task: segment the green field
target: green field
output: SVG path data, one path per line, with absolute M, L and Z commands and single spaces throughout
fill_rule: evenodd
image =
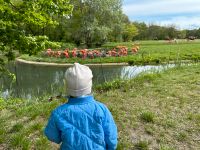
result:
M 137 54 L 120 57 L 109 57 L 90 59 L 72 58 L 68 59 L 64 58 L 44 57 L 39 54 L 36 56 L 21 55 L 23 56 L 19 57 L 26 60 L 37 61 L 64 63 L 68 63 L 79 62 L 84 64 L 89 63 L 112 63 L 116 62 L 117 63 L 126 62 L 130 64 L 130 65 L 134 65 L 151 64 L 156 64 L 172 62 L 185 61 L 187 60 L 196 62 L 200 60 L 200 40 L 192 41 L 179 40 L 178 43 L 170 43 L 167 41 L 141 41 L 118 43 L 107 43 L 100 48 L 105 49 L 112 49 L 112 48 L 120 45 L 127 46 L 130 50 L 133 43 L 138 43 L 140 44 L 140 48 Z
M 119 142 L 118 149 L 128 149 L 145 150 L 149 149 L 168 150 L 178 150 L 182 149 L 189 150 L 196 150 L 200 149 L 200 141 L 199 137 L 200 129 L 200 101 L 199 97 L 200 93 L 200 63 L 196 64 L 181 66 L 159 73 L 149 74 L 145 74 L 131 80 L 125 81 L 117 81 L 99 86 L 94 89 L 94 95 L 96 99 L 106 104 L 111 111 L 118 126 Z M 43 134 L 43 130 L 52 109 L 65 102 L 65 100 L 56 100 L 48 103 L 46 96 L 28 101 L 27 100 L 15 99 L 6 100 L 0 99 L 0 149 L 21 149 L 26 150 L 30 149 L 53 150 L 58 147 L 47 140 Z

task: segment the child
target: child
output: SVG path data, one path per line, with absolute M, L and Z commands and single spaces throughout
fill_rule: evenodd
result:
M 107 107 L 103 104 L 95 100 L 91 94 L 92 82 L 92 71 L 86 66 L 75 63 L 73 67 L 71 67 L 66 71 L 65 76 L 68 98 L 68 102 L 56 108 L 52 113 L 47 125 L 45 129 L 45 134 L 49 140 L 54 142 L 58 144 L 61 143 L 61 150 L 106 150 L 104 149 L 112 150 L 116 149 L 117 145 L 117 128 L 110 112 Z

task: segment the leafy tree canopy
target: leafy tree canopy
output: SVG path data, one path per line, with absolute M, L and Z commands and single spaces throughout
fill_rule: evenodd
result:
M 26 30 L 32 30 L 32 26 L 40 28 L 50 25 L 53 26 L 57 25 L 58 23 L 54 18 L 58 16 L 68 17 L 71 13 L 73 6 L 69 4 L 69 0 L 0 0 L 0 58 L 0 71 L 5 70 L 4 65 L 5 61 L 9 60 L 13 60 L 15 55 L 14 52 L 26 53 L 30 55 L 35 54 L 39 51 L 44 49 L 48 45 L 52 43 L 48 41 L 48 36 L 44 36 L 34 35 Z
M 112 32 L 114 28 L 122 23 L 122 7 L 121 9 L 122 4 L 121 0 L 81 0 L 83 1 L 77 0 L 71 1 L 74 6 L 73 10 L 72 15 L 69 21 L 69 27 L 72 31 L 71 36 L 77 44 L 84 43 L 89 47 L 90 47 L 92 43 L 100 44 L 106 41 L 110 32 Z
M 123 32 L 123 41 L 127 42 L 128 41 L 132 41 L 133 37 L 137 35 L 138 34 L 138 30 L 135 25 L 130 23 L 131 24 L 125 24 L 125 26 Z

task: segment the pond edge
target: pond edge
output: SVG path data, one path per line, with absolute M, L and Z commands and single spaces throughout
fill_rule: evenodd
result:
M 18 58 L 15 59 L 16 63 L 22 63 L 34 65 L 49 66 L 57 66 L 64 67 L 62 66 L 66 67 L 64 66 L 68 67 L 73 66 L 73 63 L 66 63 L 60 64 L 62 63 L 57 63 L 41 62 L 29 61 Z M 103 66 L 101 65 L 106 66 L 129 66 L 129 64 L 127 63 L 100 63 L 96 64 L 85 64 L 83 65 L 90 66 Z

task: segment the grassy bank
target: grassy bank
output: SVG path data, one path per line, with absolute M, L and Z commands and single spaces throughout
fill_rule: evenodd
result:
M 177 43 L 169 43 L 166 41 L 139 41 L 134 43 L 140 43 L 140 48 L 137 54 L 127 56 L 117 57 L 109 57 L 90 59 L 72 58 L 68 59 L 64 58 L 44 57 L 41 55 L 34 56 L 22 55 L 20 58 L 27 60 L 36 61 L 52 62 L 61 63 L 68 63 L 79 62 L 84 64 L 89 63 L 114 63 L 126 62 L 132 65 L 137 64 L 158 64 L 173 61 L 188 60 L 195 61 L 199 61 L 200 59 L 200 40 L 195 40 L 197 41 L 190 41 L 188 42 L 184 41 L 180 41 Z M 125 43 L 108 43 L 102 46 L 103 49 L 112 49 L 113 47 L 121 45 L 126 46 L 130 49 L 133 43 L 134 42 L 127 42 Z
M 193 64 L 195 65 L 185 66 L 174 68 L 158 74 L 152 74 L 142 75 L 132 80 L 126 81 L 117 81 L 96 87 L 95 97 L 99 100 L 107 105 L 111 111 L 118 126 L 119 140 L 119 144 L 118 149 L 135 149 L 144 150 L 148 149 L 171 150 L 192 149 L 196 150 L 200 148 L 200 101 L 199 97 L 200 93 L 200 64 Z M 47 102 L 47 97 L 35 99 L 34 101 L 29 101 L 18 99 L 12 99 L 6 102 L 1 99 L 0 102 L 0 149 L 39 149 L 43 150 L 55 149 L 58 147 L 46 139 L 43 134 L 43 130 L 51 110 L 65 101 L 66 100 L 56 100 L 51 102 Z

